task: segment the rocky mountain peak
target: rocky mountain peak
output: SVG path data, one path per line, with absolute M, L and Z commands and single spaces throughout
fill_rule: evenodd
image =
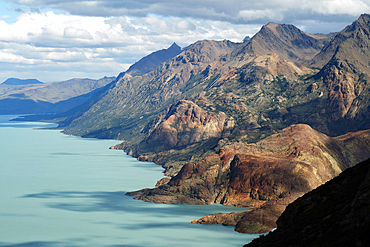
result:
M 175 42 L 166 50 L 174 50 L 172 49 L 177 50 L 181 49 L 182 48 L 175 43 L 177 42 Z
M 338 50 L 339 45 L 340 46 L 349 39 L 352 38 L 357 39 L 357 36 L 362 36 L 367 35 L 367 37 L 369 33 L 370 21 L 370 15 L 366 14 L 362 14 L 359 18 L 350 25 L 346 27 L 340 32 L 335 35 L 323 48 L 320 52 L 307 64 L 313 67 L 322 67 L 329 62 Z
M 369 27 L 370 19 L 370 15 L 368 14 L 362 14 L 357 20 L 353 22 L 354 23 L 347 28 L 351 28 L 352 26 L 359 27 L 359 26 L 363 27 L 367 27 L 367 28 Z M 345 31 L 347 29 L 346 27 Z
M 321 50 L 327 40 L 326 36 L 319 36 L 305 33 L 293 25 L 289 24 L 279 24 L 271 22 L 266 25 L 264 25 L 258 33 L 254 35 L 250 41 L 245 43 L 244 46 L 240 48 L 239 54 L 251 53 L 259 56 L 273 52 L 287 59 L 303 63 L 312 58 Z
M 119 77 L 120 79 L 123 75 L 124 74 L 128 74 L 132 76 L 140 76 L 153 70 L 157 67 L 162 63 L 176 56 L 182 52 L 182 50 L 180 46 L 179 46 L 175 43 L 173 43 L 169 48 L 160 50 L 152 53 L 147 56 L 144 57 L 137 62 L 132 65 L 128 70 L 121 75 Z

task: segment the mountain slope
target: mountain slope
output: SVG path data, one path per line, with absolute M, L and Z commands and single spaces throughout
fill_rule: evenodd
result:
M 336 52 L 341 43 L 345 42 L 346 40 L 356 38 L 353 32 L 357 32 L 361 29 L 368 29 L 368 24 L 369 14 L 363 14 L 350 25 L 346 27 L 340 32 L 335 34 L 334 32 L 331 36 L 335 35 L 323 48 L 308 64 L 311 66 L 322 68 L 322 67 L 329 62 L 332 57 Z
M 369 53 L 370 41 L 369 29 L 370 21 L 370 15 L 364 14 L 357 20 L 343 30 L 315 57 L 314 61 L 322 59 L 325 60 L 330 57 L 328 61 L 322 68 L 312 79 L 317 85 L 316 92 L 322 92 L 322 96 L 317 102 L 313 102 L 303 107 L 307 110 L 308 108 L 315 109 L 316 115 L 310 118 L 315 122 L 326 122 L 326 125 L 332 134 L 340 134 L 365 128 L 370 124 L 369 102 L 370 98 L 369 89 L 370 69 L 369 65 L 370 61 L 370 51 Z M 284 120 L 288 123 L 292 123 L 289 113 Z M 299 106 L 291 109 L 291 113 L 299 110 Z
M 341 32 L 341 34 L 347 36 L 347 39 L 338 45 L 334 54 L 330 61 L 325 65 L 317 76 L 322 76 L 324 83 L 328 85 L 330 103 L 332 107 L 338 109 L 334 117 L 334 120 L 341 118 L 351 119 L 361 112 L 366 105 L 361 104 L 367 99 L 362 99 L 358 102 L 358 98 L 364 92 L 363 96 L 368 95 L 369 86 L 367 82 L 370 78 L 370 15 L 362 15 L 358 20 Z
M 316 246 L 370 246 L 370 238 L 368 234 L 370 227 L 369 201 L 370 181 L 370 160 L 367 160 L 345 171 L 337 177 L 293 202 L 286 209 L 277 222 L 277 229 L 266 236 L 255 240 L 245 246 L 251 247 L 254 246 Z
M 266 118 L 275 119 L 285 126 L 298 123 L 303 123 L 308 124 L 320 131 L 330 135 L 338 135 L 367 128 L 370 124 L 370 119 L 369 104 L 370 96 L 369 92 L 370 88 L 368 83 L 370 72 L 369 68 L 370 56 L 368 47 L 370 43 L 369 28 L 369 24 L 370 16 L 365 14 L 335 36 L 331 41 L 312 61 L 327 61 L 316 75 L 305 79 L 306 83 L 310 84 L 305 94 L 315 96 L 305 102 L 293 105 L 287 105 L 284 115 L 275 111 L 268 111 Z
M 211 41 L 202 41 L 196 43 L 180 54 L 164 63 L 155 70 L 149 73 L 139 76 L 133 77 L 129 75 L 123 75 L 99 102 L 95 104 L 79 118 L 73 120 L 65 129 L 65 133 L 75 134 L 85 136 L 123 139 L 140 139 L 141 131 L 147 123 L 168 106 L 179 100 L 185 96 L 183 92 L 188 90 L 194 88 L 198 82 L 197 76 L 207 77 L 199 73 L 206 70 L 207 66 L 212 62 L 217 63 L 220 56 L 222 56 L 230 52 L 236 44 L 226 41 L 221 42 Z M 203 89 L 198 89 L 194 91 L 200 91 Z

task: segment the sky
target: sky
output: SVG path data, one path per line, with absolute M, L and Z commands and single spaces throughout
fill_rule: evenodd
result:
M 50 0 L 0 0 L 0 83 L 11 77 L 23 79 L 37 79 L 44 82 L 67 80 L 73 78 L 88 78 L 97 79 L 107 76 L 116 76 L 144 56 L 161 49 L 165 49 L 175 42 L 181 47 L 185 47 L 197 41 L 206 39 L 219 40 L 227 39 L 236 42 L 241 42 L 247 36 L 252 37 L 265 24 L 269 22 L 292 24 L 309 33 L 322 33 L 337 32 L 353 22 L 363 13 L 370 13 L 370 0 L 261 0 L 257 1 L 243 0 Z

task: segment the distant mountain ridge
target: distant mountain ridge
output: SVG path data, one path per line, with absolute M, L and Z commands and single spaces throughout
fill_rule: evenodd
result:
M 105 77 L 98 80 L 88 79 L 71 79 L 66 81 L 21 85 L 12 85 L 0 84 L 0 114 L 46 114 L 44 113 L 52 114 L 65 112 L 89 100 L 92 96 L 92 92 L 112 82 L 116 77 Z
M 2 83 L 2 84 L 7 85 L 20 85 L 37 84 L 41 84 L 43 83 L 36 79 L 23 79 L 13 78 L 9 78 Z

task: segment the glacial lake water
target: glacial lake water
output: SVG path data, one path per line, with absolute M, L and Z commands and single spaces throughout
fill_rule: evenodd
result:
M 258 236 L 254 234 L 243 234 L 235 232 L 233 227 L 227 227 L 219 225 L 205 225 L 189 224 L 190 221 L 211 213 L 222 212 L 238 212 L 246 210 L 241 208 L 225 207 L 218 205 L 201 206 L 195 205 L 167 205 L 142 202 L 125 195 L 126 192 L 154 186 L 157 180 L 163 177 L 163 169 L 154 163 L 140 162 L 119 150 L 109 150 L 109 146 L 116 144 L 120 141 L 89 139 L 64 135 L 57 130 L 39 130 L 34 128 L 52 128 L 56 124 L 7 121 L 16 116 L 0 116 L 0 246 L 24 247 L 29 246 L 44 247 L 99 246 L 242 246 Z

